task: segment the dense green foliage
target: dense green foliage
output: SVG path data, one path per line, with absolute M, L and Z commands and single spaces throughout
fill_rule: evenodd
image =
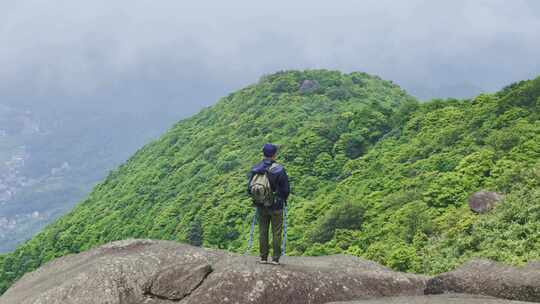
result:
M 328 71 L 306 71 L 302 72 L 283 72 L 264 77 L 256 84 L 234 93 L 189 119 L 180 122 L 159 140 L 146 146 L 115 171 L 70 213 L 63 217 L 11 254 L 0 257 L 0 292 L 24 273 L 55 257 L 85 250 L 108 241 L 133 237 L 143 237 L 176 240 L 236 251 L 245 250 L 248 218 L 253 213 L 246 192 L 246 171 L 260 158 L 261 143 L 274 142 L 282 147 L 278 158 L 287 168 L 293 187 L 289 208 L 288 254 L 318 255 L 342 252 L 366 257 L 400 270 L 430 273 L 444 271 L 473 256 L 482 256 L 517 264 L 540 257 L 540 146 L 540 79 L 515 84 L 497 94 L 480 96 L 472 100 L 438 100 L 420 104 L 392 83 L 361 73 L 344 74 Z M 507 197 L 494 211 L 485 215 L 474 214 L 467 208 L 467 196 L 481 189 L 503 192 Z M 301 93 L 298 88 L 305 79 L 318 81 L 320 88 L 310 93 Z

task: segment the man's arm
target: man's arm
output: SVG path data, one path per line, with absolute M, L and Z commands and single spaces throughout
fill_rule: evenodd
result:
M 283 169 L 283 170 L 279 177 L 278 182 L 279 187 L 280 191 L 279 191 L 284 201 L 287 201 L 288 197 L 290 193 L 290 187 L 288 175 L 285 169 Z

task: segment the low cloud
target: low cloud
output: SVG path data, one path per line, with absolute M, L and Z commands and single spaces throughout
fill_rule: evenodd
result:
M 214 102 L 216 98 L 257 80 L 261 74 L 287 69 L 322 68 L 365 71 L 393 81 L 414 92 L 424 91 L 424 95 L 450 95 L 453 87 L 467 87 L 476 90 L 493 91 L 514 81 L 534 77 L 540 73 L 540 39 L 540 6 L 537 1 L 390 1 L 293 1 L 256 2 L 252 1 L 217 1 L 199 0 L 191 4 L 182 1 L 66 1 L 22 0 L 0 4 L 0 102 L 15 103 L 69 104 L 75 106 L 104 103 L 112 107 L 168 108 L 180 114 L 190 113 Z

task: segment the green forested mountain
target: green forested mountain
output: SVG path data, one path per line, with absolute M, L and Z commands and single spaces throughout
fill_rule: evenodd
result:
M 228 96 L 193 117 L 180 122 L 158 140 L 142 148 L 126 163 L 113 172 L 83 201 L 71 212 L 49 226 L 14 252 L 0 257 L 0 291 L 4 291 L 16 278 L 55 257 L 85 250 L 106 242 L 130 237 L 168 239 L 239 251 L 246 249 L 247 217 L 253 213 L 246 191 L 246 172 L 260 157 L 262 143 L 273 142 L 281 146 L 279 159 L 286 167 L 291 178 L 293 194 L 289 202 L 288 254 L 320 255 L 342 252 L 370 258 L 399 270 L 432 273 L 444 271 L 476 255 L 516 264 L 540 258 L 540 78 L 514 84 L 495 94 L 479 96 L 471 100 L 436 100 L 421 104 L 390 82 L 362 73 L 344 74 L 332 71 L 291 71 L 265 76 L 257 83 Z M 505 195 L 504 201 L 489 214 L 479 215 L 468 210 L 467 196 L 479 190 L 497 191 Z

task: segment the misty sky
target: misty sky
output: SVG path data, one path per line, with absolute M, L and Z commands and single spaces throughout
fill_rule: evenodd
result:
M 413 93 L 428 90 L 428 95 L 448 95 L 448 88 L 463 86 L 470 87 L 472 91 L 494 91 L 512 82 L 537 76 L 540 71 L 540 1 L 536 0 L 402 1 L 365 0 L 315 1 L 225 1 L 133 0 L 127 1 L 20 0 L 0 2 L 0 102 L 51 105 L 66 104 L 75 106 L 104 105 L 112 109 L 130 107 L 153 111 L 168 109 L 176 115 L 190 114 L 201 107 L 214 103 L 216 99 L 257 80 L 262 74 L 289 69 L 324 68 L 348 71 L 365 71 L 394 81 Z

